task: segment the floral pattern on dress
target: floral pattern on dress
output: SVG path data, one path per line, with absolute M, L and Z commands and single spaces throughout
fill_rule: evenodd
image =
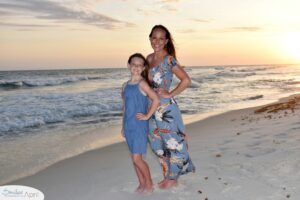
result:
M 162 166 L 165 178 L 170 179 L 177 179 L 179 176 L 188 172 L 194 171 L 195 168 L 189 156 L 185 139 L 184 126 L 179 108 L 174 98 L 165 98 L 161 96 L 160 99 L 160 105 L 154 114 L 150 119 L 150 127 L 149 140 L 152 150 L 160 157 L 160 161 Z M 152 88 L 157 89 L 161 88 L 169 91 L 172 85 L 173 75 L 172 68 L 177 65 L 176 59 L 172 56 L 167 55 L 160 63 L 149 71 L 152 78 L 152 82 L 151 84 Z
M 182 142 L 181 145 L 176 139 L 171 137 L 170 139 L 166 141 L 167 148 L 171 150 L 178 150 L 178 151 L 182 150 L 183 146 Z
M 155 74 L 153 78 L 153 81 L 158 85 L 160 85 L 162 81 L 163 76 L 162 76 L 160 72 L 159 72 L 155 73 Z

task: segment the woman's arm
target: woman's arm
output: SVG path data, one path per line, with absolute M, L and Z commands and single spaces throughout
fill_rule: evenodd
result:
M 148 120 L 153 114 L 156 110 L 160 103 L 160 101 L 159 97 L 155 92 L 155 91 L 151 89 L 145 80 L 141 81 L 140 86 L 141 90 L 146 93 L 149 98 L 151 99 L 152 103 L 150 108 L 146 114 L 142 113 L 137 113 L 136 115 L 137 119 L 142 120 Z
M 151 67 L 152 56 L 154 55 L 151 54 L 149 55 L 148 55 L 146 59 L 148 63 L 149 67 L 148 65 L 149 69 L 148 67 L 148 79 L 151 83 L 152 79 L 151 72 L 150 65 Z
M 180 65 L 176 64 L 176 66 L 172 67 L 172 71 L 180 81 L 176 88 L 175 88 L 170 92 L 166 90 L 163 89 L 158 91 L 158 94 L 163 97 L 166 98 L 170 98 L 175 96 L 179 94 L 183 91 L 191 84 L 191 80 L 187 73 L 185 71 Z

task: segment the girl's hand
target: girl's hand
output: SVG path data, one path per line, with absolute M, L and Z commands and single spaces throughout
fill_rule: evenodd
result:
M 172 97 L 171 93 L 167 90 L 162 88 L 159 88 L 157 91 L 157 93 L 158 95 L 163 97 L 166 98 L 171 98 Z
M 136 116 L 137 119 L 140 120 L 147 120 L 151 117 L 149 117 L 143 113 L 137 113 Z

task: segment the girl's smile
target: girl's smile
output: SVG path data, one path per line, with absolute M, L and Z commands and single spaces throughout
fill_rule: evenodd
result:
M 131 60 L 131 62 L 128 67 L 129 67 L 130 70 L 132 75 L 134 76 L 141 75 L 141 74 L 143 71 L 145 67 L 144 66 L 144 62 L 141 58 L 135 57 Z

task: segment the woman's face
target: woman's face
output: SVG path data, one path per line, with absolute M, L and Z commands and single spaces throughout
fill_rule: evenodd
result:
M 152 47 L 155 52 L 158 52 L 164 50 L 166 43 L 167 45 L 168 39 L 166 39 L 166 34 L 164 30 L 158 29 L 154 29 L 150 38 L 150 42 Z

